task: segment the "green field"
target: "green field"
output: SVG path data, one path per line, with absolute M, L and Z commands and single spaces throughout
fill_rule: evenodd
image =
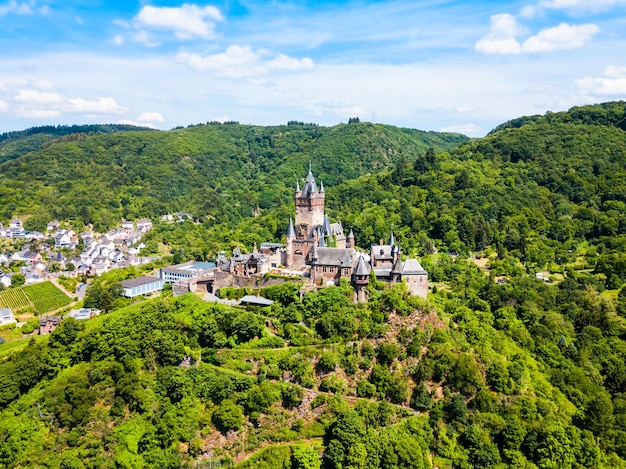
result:
M 52 311 L 70 304 L 71 300 L 66 294 L 50 282 L 41 283 L 15 288 L 11 288 L 0 292 L 0 308 L 10 308 L 16 314 L 31 311 L 38 315 Z

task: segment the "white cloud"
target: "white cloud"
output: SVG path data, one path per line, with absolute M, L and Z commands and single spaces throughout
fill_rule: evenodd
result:
M 545 29 L 541 31 L 535 36 L 529 38 L 523 43 L 522 51 L 532 53 L 541 52 L 547 52 L 580 48 L 584 46 L 600 29 L 594 24 L 572 25 L 563 23 L 555 27 Z
M 9 104 L 4 101 L 0 100 L 0 112 L 7 112 L 9 109 Z
M 570 9 L 594 11 L 598 11 L 605 10 L 618 5 L 622 5 L 626 3 L 626 0 L 543 0 L 539 2 L 539 6 L 542 7 L 556 9 Z
M 135 36 L 135 40 L 140 43 L 146 46 L 147 47 L 158 47 L 160 44 L 160 42 L 151 39 L 150 35 L 147 31 L 144 30 L 138 31 Z
M 140 115 L 137 119 L 138 122 L 162 122 L 165 120 L 164 119 L 161 113 L 157 112 L 148 112 Z
M 21 15 L 29 15 L 33 14 L 33 10 L 28 4 L 23 2 L 19 3 L 14 0 L 10 0 L 9 3 L 0 6 L 0 16 L 6 15 L 11 13 Z
M 509 14 L 497 14 L 490 17 L 490 30 L 488 34 L 478 41 L 475 45 L 475 50 L 482 53 L 491 54 L 516 54 L 521 52 L 521 46 L 515 38 L 516 36 L 525 32 L 525 29 L 518 24 L 514 16 Z
M 330 112 L 342 118 L 359 117 L 363 117 L 370 114 L 365 109 L 355 104 L 341 100 L 336 99 L 317 103 L 313 106 L 316 108 L 314 112 L 319 115 Z
M 50 82 L 46 80 L 32 80 L 27 83 L 28 87 L 39 89 L 37 90 L 42 90 L 49 91 L 55 89 L 54 85 Z
M 120 46 L 124 44 L 124 38 L 120 35 L 116 35 L 111 41 L 111 43 L 117 46 Z
M 19 106 L 16 112 L 17 116 L 24 118 L 42 119 L 45 118 L 56 118 L 61 115 L 60 111 L 51 109 L 39 109 L 33 108 L 26 106 Z
M 604 72 L 604 76 L 600 77 L 586 77 L 577 81 L 577 84 L 581 93 L 591 96 L 605 97 L 610 96 L 623 98 L 626 94 L 626 67 L 608 66 Z
M 477 135 L 483 133 L 483 129 L 475 124 L 460 124 L 456 125 L 452 125 L 444 127 L 439 130 L 442 132 L 450 132 L 463 134 L 468 135 Z
M 193 4 L 184 4 L 180 7 L 157 7 L 149 5 L 144 6 L 134 19 L 134 23 L 140 28 L 156 29 L 174 32 L 175 36 L 181 39 L 190 39 L 196 37 L 204 39 L 210 39 L 215 37 L 214 29 L 215 21 L 221 21 L 223 18 L 219 10 L 212 6 L 199 7 Z
M 80 98 L 71 98 L 67 100 L 68 103 L 67 110 L 72 112 L 94 114 L 123 114 L 129 110 L 118 105 L 114 99 L 109 97 L 100 97 L 93 101 L 87 100 Z
M 155 124 L 149 123 L 136 121 L 125 119 L 121 119 L 116 122 L 119 124 L 127 125 L 131 125 L 141 127 L 152 128 L 156 128 Z
M 19 90 L 17 95 L 12 98 L 17 102 L 29 104 L 42 105 L 59 104 L 63 102 L 63 97 L 56 93 L 42 92 L 35 90 L 30 89 L 28 90 Z
M 491 17 L 490 30 L 488 34 L 475 43 L 475 51 L 487 54 L 509 54 L 532 53 L 541 53 L 580 48 L 584 46 L 593 36 L 599 32 L 599 28 L 595 24 L 572 25 L 564 23 L 554 27 L 544 29 L 535 35 L 528 38 L 522 43 L 518 41 L 517 36 L 524 33 L 525 29 L 519 25 L 514 16 L 507 14 L 499 14 Z
M 268 60 L 264 59 L 271 53 L 261 50 L 255 51 L 249 46 L 232 45 L 227 48 L 225 52 L 217 54 L 204 56 L 196 53 L 181 52 L 176 57 L 177 61 L 193 69 L 203 71 L 210 71 L 218 76 L 227 77 L 256 77 L 267 74 L 271 70 L 290 70 L 311 69 L 314 65 L 311 58 L 297 59 L 280 54 Z

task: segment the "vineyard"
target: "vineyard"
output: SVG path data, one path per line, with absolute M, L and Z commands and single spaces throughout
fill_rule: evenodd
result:
M 19 314 L 29 312 L 33 312 L 38 315 L 52 311 L 67 305 L 72 301 L 67 295 L 50 282 L 44 282 L 17 288 L 11 288 L 0 292 L 0 308 L 10 308 L 15 314 Z

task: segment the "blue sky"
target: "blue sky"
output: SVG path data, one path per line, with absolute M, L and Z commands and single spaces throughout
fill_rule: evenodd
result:
M 626 0 L 428 1 L 310 1 L 306 2 L 227 0 L 212 3 L 163 1 L 119 2 L 92 0 L 0 0 L 0 132 L 51 124 L 96 123 L 134 123 L 163 129 L 216 120 L 234 120 L 244 123 L 271 125 L 296 120 L 331 126 L 357 116 L 362 120 L 427 130 L 459 132 L 480 137 L 500 123 L 518 116 L 564 110 L 576 105 L 626 99 Z

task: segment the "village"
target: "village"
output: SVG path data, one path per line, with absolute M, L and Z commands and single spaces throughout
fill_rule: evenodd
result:
M 318 187 L 310 168 L 303 187 L 297 184 L 294 192 L 295 220 L 291 217 L 285 232 L 285 244 L 270 242 L 255 246 L 251 253 L 242 253 L 238 246 L 229 257 L 222 251 L 213 262 L 191 261 L 159 268 L 157 273 L 123 280 L 121 295 L 131 299 L 161 292 L 166 285 L 170 285 L 174 295 L 196 292 L 202 294 L 207 301 L 225 301 L 219 297 L 219 289 L 257 287 L 288 282 L 300 282 L 302 286 L 301 294 L 322 287 L 348 282 L 354 287 L 354 302 L 368 302 L 368 285 L 372 277 L 384 283 L 404 283 L 411 294 L 426 298 L 428 291 L 428 275 L 417 259 L 408 258 L 402 259 L 402 252 L 391 231 L 387 242 L 382 239 L 367 251 L 357 250 L 352 229 L 346 237 L 341 222 L 331 223 L 324 211 L 325 192 L 323 184 Z M 122 220 L 120 227 L 103 234 L 87 231 L 79 233 L 55 220 L 48 223 L 45 233 L 25 230 L 21 219 L 13 218 L 7 228 L 0 227 L 0 237 L 23 242 L 15 244 L 22 247 L 11 252 L 0 253 L 0 268 L 11 271 L 0 271 L 0 281 L 3 288 L 10 287 L 18 277 L 20 284 L 30 285 L 64 276 L 88 279 L 116 269 L 147 264 L 161 258 L 141 256 L 142 238 L 153 226 L 151 219 Z M 49 333 L 61 320 L 61 316 L 40 317 L 40 333 Z M 168 223 L 184 222 L 193 218 L 188 212 L 162 215 L 161 221 Z M 257 296 L 245 296 L 239 304 L 263 307 L 271 304 L 270 300 Z M 70 312 L 76 319 L 88 319 L 98 312 L 83 308 Z M 15 321 L 10 310 L 4 311 L 0 325 Z M 78 295 L 84 296 L 86 283 L 80 283 Z M 66 257 L 64 252 L 75 252 L 74 256 Z

